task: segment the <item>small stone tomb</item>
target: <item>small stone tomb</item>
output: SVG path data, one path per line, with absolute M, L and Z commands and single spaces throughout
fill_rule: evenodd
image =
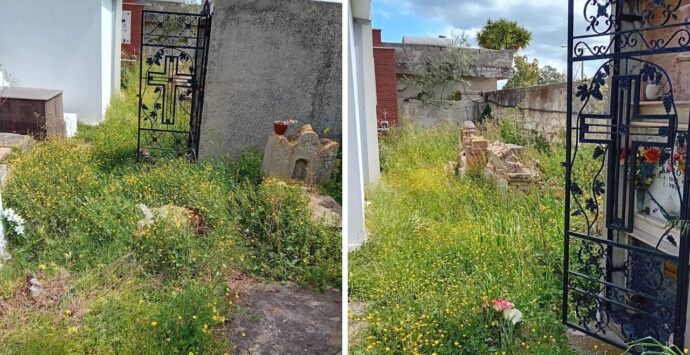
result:
M 307 185 L 318 185 L 327 183 L 330 178 L 337 155 L 339 144 L 331 139 L 320 139 L 309 124 L 301 127 L 296 136 L 290 137 L 275 134 L 271 134 L 266 145 L 262 166 L 263 177 L 271 177 L 286 181 L 300 181 Z
M 64 137 L 66 128 L 63 113 L 63 93 L 59 90 L 54 90 L 14 87 L 0 87 L 0 128 L 0 132 L 15 133 L 32 136 L 39 139 L 47 137 Z

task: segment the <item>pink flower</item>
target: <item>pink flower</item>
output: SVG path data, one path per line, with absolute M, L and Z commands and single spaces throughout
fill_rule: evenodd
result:
M 493 300 L 493 306 L 494 310 L 498 311 L 502 311 L 509 310 L 514 308 L 514 306 L 510 301 L 509 299 L 505 298 L 498 298 Z

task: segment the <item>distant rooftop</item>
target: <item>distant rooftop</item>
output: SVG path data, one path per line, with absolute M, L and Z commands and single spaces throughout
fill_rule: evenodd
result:
M 441 36 L 437 37 L 408 36 L 403 36 L 402 41 L 403 44 L 420 45 L 425 45 L 446 47 L 452 45 L 452 40 L 449 38 Z

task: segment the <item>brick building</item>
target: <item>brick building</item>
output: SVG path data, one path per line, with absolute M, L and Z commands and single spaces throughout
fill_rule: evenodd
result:
M 141 46 L 141 24 L 142 12 L 144 9 L 144 5 L 139 3 L 135 0 L 126 0 L 123 4 L 123 13 L 122 48 L 122 57 L 125 59 L 138 59 Z
M 375 70 L 377 102 L 376 109 L 377 123 L 377 127 L 382 128 L 386 128 L 390 126 L 397 126 L 399 122 L 397 72 L 396 74 L 395 52 L 395 48 L 384 47 L 381 38 L 381 29 L 373 29 L 373 49 Z

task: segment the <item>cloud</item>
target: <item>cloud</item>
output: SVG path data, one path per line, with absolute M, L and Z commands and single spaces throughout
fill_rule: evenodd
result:
M 374 0 L 389 9 L 393 9 L 401 15 L 407 16 L 411 15 L 421 19 L 438 21 L 444 25 L 446 36 L 452 32 L 464 32 L 469 35 L 472 44 L 476 44 L 476 35 L 479 29 L 490 19 L 504 18 L 516 21 L 533 33 L 532 44 L 520 53 L 538 59 L 542 65 L 551 65 L 563 71 L 566 69 L 567 50 L 561 46 L 567 44 L 568 1 L 559 0 L 543 1 L 505 0 Z M 581 13 L 586 0 L 575 0 L 576 15 Z M 583 16 L 576 16 L 576 27 L 582 29 L 586 26 Z M 426 35 L 429 33 L 419 33 L 419 35 Z

